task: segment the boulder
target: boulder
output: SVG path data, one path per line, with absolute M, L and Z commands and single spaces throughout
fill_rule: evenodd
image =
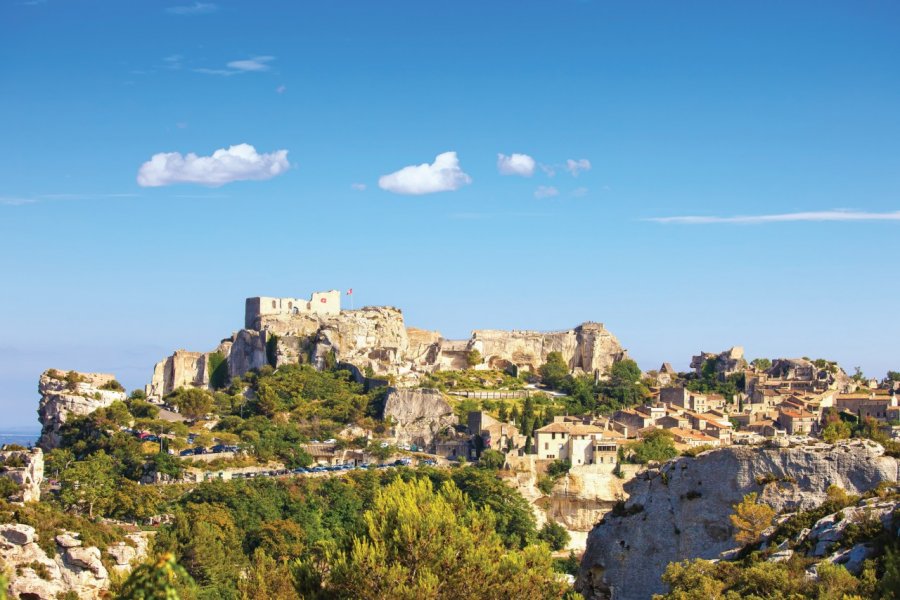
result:
M 390 388 L 386 396 L 382 418 L 392 423 L 394 436 L 399 443 L 415 444 L 421 447 L 430 448 L 433 444 L 435 435 L 443 429 L 456 425 L 458 420 L 449 405 L 438 390 L 430 389 L 406 389 Z
M 75 546 L 67 549 L 62 558 L 66 564 L 89 570 L 98 577 L 105 578 L 109 576 L 101 560 L 101 553 L 99 549 L 95 547 L 91 547 Z
M 78 534 L 74 534 L 69 532 L 65 532 L 56 536 L 55 538 L 56 544 L 65 549 L 77 547 L 82 545 L 82 541 L 78 538 Z
M 0 536 L 11 544 L 22 546 L 32 543 L 35 537 L 35 531 L 33 527 L 22 524 L 5 524 L 0 526 Z

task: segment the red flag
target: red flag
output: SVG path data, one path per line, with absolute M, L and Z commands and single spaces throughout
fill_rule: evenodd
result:
M 351 287 L 349 290 L 348 288 L 347 295 L 349 295 L 347 296 L 352 295 L 353 291 Z

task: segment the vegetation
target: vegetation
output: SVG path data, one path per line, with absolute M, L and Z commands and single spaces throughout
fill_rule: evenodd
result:
M 208 369 L 210 386 L 214 389 L 218 390 L 223 388 L 229 383 L 228 372 L 228 365 L 223 352 L 217 351 L 209 354 L 207 367 Z
M 645 464 L 652 461 L 659 462 L 664 462 L 678 456 L 678 450 L 675 448 L 673 435 L 670 431 L 663 429 L 655 429 L 650 432 L 641 440 L 628 445 L 624 457 L 627 461 L 639 464 Z
M 172 505 L 173 522 L 161 528 L 155 543 L 157 553 L 171 552 L 198 584 L 198 598 L 293 598 L 287 590 L 272 591 L 276 577 L 292 583 L 294 593 L 305 598 L 363 597 L 412 597 L 430 589 L 437 574 L 440 580 L 430 597 L 460 597 L 458 585 L 466 573 L 473 574 L 484 589 L 497 590 L 497 597 L 515 596 L 526 577 L 539 584 L 540 594 L 561 593 L 552 572 L 552 562 L 546 548 L 542 547 L 528 501 L 489 471 L 471 466 L 451 471 L 429 468 L 355 472 L 342 478 L 209 482 L 199 485 Z M 526 597 L 558 597 L 531 594 Z
M 123 600 L 187 600 L 194 597 L 195 584 L 190 576 L 175 560 L 174 556 L 170 553 L 166 553 L 153 563 L 148 563 L 138 566 L 130 575 L 121 588 L 118 597 Z
M 100 386 L 101 391 L 102 390 L 117 391 L 124 392 L 125 390 L 124 386 L 119 382 L 114 379 L 108 382 L 107 382 Z
M 716 600 L 814 598 L 825 600 L 847 600 L 876 597 L 875 577 L 871 567 L 858 578 L 854 577 L 841 565 L 834 565 L 826 561 L 818 564 L 818 579 L 806 578 L 806 569 L 811 562 L 797 556 L 783 562 L 772 563 L 763 561 L 756 556 L 739 563 L 723 561 L 716 563 L 707 560 L 699 559 L 669 564 L 662 579 L 672 588 L 668 594 L 654 596 L 655 600 Z M 892 596 L 879 596 L 886 599 Z
M 758 502 L 756 493 L 751 493 L 744 496 L 741 502 L 733 506 L 734 512 L 729 518 L 735 529 L 734 538 L 737 543 L 744 545 L 753 544 L 759 541 L 763 531 L 770 526 L 775 515 L 775 511 L 768 505 Z
M 548 520 L 538 533 L 538 539 L 546 543 L 554 551 L 558 551 L 564 549 L 570 540 L 570 536 L 567 530 L 560 524 L 552 520 Z

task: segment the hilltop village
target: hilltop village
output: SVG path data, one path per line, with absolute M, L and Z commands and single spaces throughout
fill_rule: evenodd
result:
M 857 495 L 896 481 L 900 428 L 900 373 L 891 372 L 880 380 L 846 372 L 827 358 L 745 358 L 742 347 L 693 355 L 688 372 L 677 372 L 668 361 L 655 370 L 642 371 L 612 333 L 593 321 L 559 332 L 477 330 L 466 340 L 447 340 L 438 332 L 407 327 L 400 309 L 390 307 L 341 308 L 341 293 L 333 289 L 303 298 L 254 297 L 246 300 L 244 326 L 207 351 L 178 350 L 156 363 L 146 388 L 127 392 L 113 375 L 48 368 L 39 379 L 39 416 L 43 427 L 37 449 L 7 448 L 0 453 L 0 492 L 25 507 L 44 501 L 91 520 L 100 514 L 112 528 L 98 538 L 108 549 L 86 548 L 69 529 L 39 531 L 48 525 L 19 511 L 12 526 L 0 525 L 0 562 L 19 566 L 9 588 L 21 597 L 48 598 L 71 591 L 81 598 L 96 598 L 153 552 L 153 538 L 186 553 L 190 540 L 170 537 L 198 484 L 270 485 L 263 482 L 349 480 L 352 487 L 377 476 L 386 486 L 407 468 L 435 482 L 448 477 L 478 501 L 498 512 L 501 541 L 511 551 L 542 542 L 555 552 L 558 570 L 588 598 L 641 598 L 666 591 L 661 579 L 668 563 L 729 549 L 731 533 L 669 548 L 666 530 L 672 518 L 695 530 L 694 512 L 663 514 L 652 531 L 628 521 L 662 492 L 652 482 L 670 482 L 675 459 L 693 460 L 710 471 L 705 492 L 688 488 L 679 498 L 659 497 L 668 506 L 710 496 L 719 480 L 723 496 L 704 513 L 723 513 L 703 531 L 731 530 L 726 512 L 746 493 L 775 494 L 768 502 L 783 511 L 821 505 L 829 484 Z M 622 570 L 620 566 L 638 558 L 625 547 L 651 544 L 655 534 L 667 560 Z M 220 592 L 238 585 L 237 580 L 209 572 L 192 558 L 189 573 Z M 336 544 L 334 535 L 306 522 L 306 536 Z M 255 541 L 235 563 L 255 565 Z M 333 493 L 323 482 L 317 493 Z M 859 576 L 863 560 L 851 570 Z

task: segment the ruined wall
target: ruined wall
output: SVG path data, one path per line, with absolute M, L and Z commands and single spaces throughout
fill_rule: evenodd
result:
M 245 302 L 245 329 L 261 329 L 260 321 L 263 317 L 279 315 L 283 316 L 306 315 L 333 316 L 340 314 L 341 293 L 337 290 L 332 290 L 325 292 L 314 292 L 310 299 L 261 297 L 247 298 Z
M 40 487 L 44 477 L 44 462 L 43 453 L 40 448 L 35 447 L 27 450 L 0 450 L 0 477 L 8 478 L 21 487 L 21 490 L 13 500 L 24 502 L 36 502 L 40 500 L 41 492 Z M 21 459 L 25 464 L 20 467 L 12 467 L 5 465 L 11 459 Z

